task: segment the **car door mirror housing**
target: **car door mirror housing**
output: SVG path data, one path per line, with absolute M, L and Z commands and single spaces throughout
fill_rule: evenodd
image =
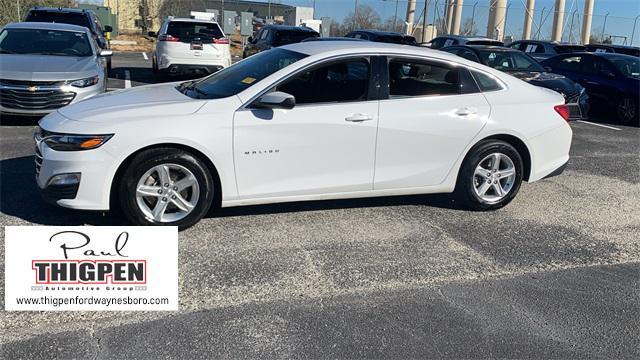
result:
M 104 32 L 107 33 L 113 32 L 113 27 L 108 25 L 105 25 L 104 28 Z
M 109 57 L 113 55 L 113 51 L 111 50 L 101 50 L 99 54 L 99 56 L 104 57 Z
M 276 91 L 264 95 L 259 98 L 253 105 L 258 108 L 277 109 L 291 109 L 295 107 L 295 97 L 290 94 Z
M 250 35 L 247 39 L 247 42 L 250 43 L 254 43 L 254 38 L 251 36 Z
M 149 33 L 148 31 L 148 36 L 153 38 L 157 38 L 158 34 L 156 32 L 150 31 Z

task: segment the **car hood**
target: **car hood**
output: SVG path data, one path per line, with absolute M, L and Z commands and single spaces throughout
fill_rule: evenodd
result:
M 533 85 L 550 89 L 565 95 L 572 95 L 577 92 L 580 92 L 581 88 L 579 85 L 572 80 L 562 75 L 544 72 L 510 72 L 509 74 Z
M 139 118 L 148 118 L 152 116 L 174 116 L 191 114 L 201 108 L 205 101 L 190 98 L 178 91 L 175 83 L 170 83 L 136 87 L 103 94 L 77 103 L 58 110 L 65 118 L 76 121 L 95 122 L 108 122 L 123 121 Z
M 98 71 L 96 64 L 95 57 L 82 57 L 62 56 L 2 54 L 0 57 L 0 79 L 34 81 L 75 80 L 95 76 Z

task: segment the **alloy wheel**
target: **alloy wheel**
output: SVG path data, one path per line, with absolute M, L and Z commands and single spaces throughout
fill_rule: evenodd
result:
M 154 167 L 147 171 L 139 180 L 136 187 L 136 199 L 137 205 L 145 216 L 157 222 L 165 223 L 178 221 L 184 218 L 192 212 L 196 206 L 198 202 L 200 194 L 200 186 L 195 176 L 190 170 L 183 166 L 176 164 L 162 164 Z
M 474 172 L 473 179 L 473 185 L 475 193 L 479 198 L 489 204 L 494 204 L 500 201 L 506 197 L 512 189 L 514 185 L 516 177 L 516 169 L 512 159 L 508 156 L 502 153 L 492 153 L 481 160 L 478 164 Z
M 625 98 L 621 100 L 618 106 L 618 114 L 620 119 L 626 124 L 631 123 L 634 119 L 636 115 L 636 107 L 634 101 L 630 98 Z

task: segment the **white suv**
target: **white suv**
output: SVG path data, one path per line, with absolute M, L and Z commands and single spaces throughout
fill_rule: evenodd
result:
M 157 39 L 153 56 L 153 69 L 155 74 L 159 76 L 172 75 L 207 75 L 227 67 L 231 65 L 230 42 L 216 21 L 185 18 L 175 18 L 169 17 L 163 24 L 158 34 L 149 33 L 150 36 L 157 36 Z

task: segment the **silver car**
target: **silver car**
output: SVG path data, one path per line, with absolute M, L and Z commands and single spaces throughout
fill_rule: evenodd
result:
M 107 50 L 99 51 L 88 29 L 80 26 L 64 24 L 28 22 L 30 23 L 16 23 L 5 26 L 0 33 L 0 113 L 20 115 L 44 115 L 62 107 L 102 93 L 106 91 L 107 77 L 105 57 L 111 56 L 112 52 Z

